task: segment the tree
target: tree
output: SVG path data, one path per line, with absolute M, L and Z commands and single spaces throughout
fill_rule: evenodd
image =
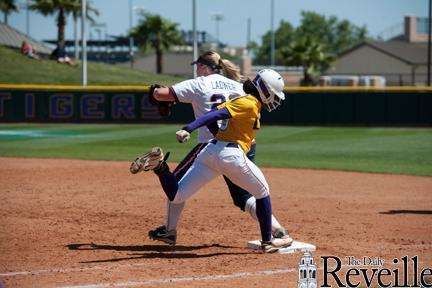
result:
M 154 15 L 144 12 L 137 26 L 133 28 L 130 34 L 138 45 L 143 51 L 150 47 L 155 50 L 156 56 L 156 65 L 158 74 L 162 74 L 162 65 L 163 51 L 168 49 L 174 45 L 179 45 L 183 44 L 183 38 L 177 28 L 178 24 L 170 21 L 158 15 Z
M 295 35 L 294 33 L 295 31 L 292 25 L 288 21 L 281 20 L 279 27 L 275 32 L 275 65 L 282 65 L 283 61 L 284 61 L 280 51 L 279 47 L 284 47 L 288 45 L 293 41 Z M 271 38 L 271 30 L 262 37 L 262 45 L 260 46 L 254 42 L 250 43 L 248 48 L 249 48 L 255 56 L 254 63 L 260 65 L 268 65 L 270 62 Z
M 64 47 L 65 35 L 66 16 L 70 13 L 80 13 L 81 1 L 79 0 L 36 0 L 29 8 L 40 13 L 45 16 L 57 14 L 57 21 L 58 31 L 57 42 L 60 47 Z M 92 11 L 98 14 L 97 10 L 91 7 L 87 3 L 87 11 Z
M 354 25 L 347 20 L 340 21 L 334 16 L 327 17 L 313 12 L 309 12 L 301 11 L 302 17 L 300 25 L 295 30 L 290 23 L 282 20 L 279 27 L 275 32 L 275 59 L 276 65 L 290 65 L 303 67 L 304 73 L 302 83 L 304 85 L 312 85 L 317 74 L 329 68 L 335 59 L 334 55 L 366 39 L 368 30 L 364 27 L 359 27 Z M 254 64 L 268 65 L 270 61 L 271 30 L 262 37 L 262 45 L 260 46 L 254 42 L 250 43 L 247 47 L 255 53 Z
M 302 18 L 300 26 L 296 30 L 296 38 L 307 36 L 323 44 L 330 53 L 338 53 L 348 48 L 357 43 L 366 39 L 367 31 L 366 27 L 359 27 L 354 25 L 347 20 L 340 21 L 334 16 L 326 17 L 323 15 L 318 14 L 314 12 L 301 11 Z
M 325 52 L 325 47 L 320 43 L 313 39 L 312 37 L 307 36 L 298 39 L 289 44 L 288 46 L 281 49 L 281 53 L 285 60 L 285 65 L 303 67 L 303 78 L 301 84 L 303 86 L 309 86 L 314 85 L 314 78 L 316 75 L 329 68 L 336 58 Z
M 1 10 L 4 14 L 4 23 L 7 24 L 8 24 L 8 15 L 12 12 L 16 12 L 18 11 L 18 7 L 15 3 L 15 0 L 0 0 L 0 12 Z
M 289 22 L 281 21 L 279 27 L 275 32 L 275 61 L 277 65 L 281 65 L 286 62 L 280 50 L 288 46 L 291 42 L 295 41 L 299 43 L 303 41 L 302 38 L 308 37 L 315 42 L 321 43 L 325 53 L 336 54 L 348 48 L 357 43 L 366 39 L 367 31 L 366 27 L 359 27 L 354 25 L 347 20 L 340 21 L 334 16 L 327 17 L 313 12 L 302 11 L 301 14 L 302 17 L 300 25 L 295 29 Z M 249 47 L 255 55 L 254 64 L 268 65 L 270 61 L 271 30 L 262 37 L 262 44 L 261 46 L 254 42 L 250 43 Z

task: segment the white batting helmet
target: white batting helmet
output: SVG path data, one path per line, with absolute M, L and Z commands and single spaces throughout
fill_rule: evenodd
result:
M 286 98 L 283 92 L 284 86 L 284 81 L 281 75 L 275 71 L 270 69 L 264 69 L 260 71 L 252 82 L 257 89 L 260 95 L 260 97 L 267 111 L 273 111 L 282 103 L 280 102 Z

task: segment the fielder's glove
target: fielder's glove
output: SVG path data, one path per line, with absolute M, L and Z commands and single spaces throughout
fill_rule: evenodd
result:
M 175 103 L 176 102 L 168 101 L 159 101 L 154 97 L 154 93 L 155 89 L 165 87 L 163 86 L 158 84 L 154 84 L 150 86 L 149 94 L 148 99 L 149 97 L 149 101 L 153 106 L 157 106 L 158 111 L 161 116 L 166 117 L 170 115 L 171 113 L 171 108 Z
M 183 129 L 176 132 L 176 138 L 178 142 L 182 143 L 187 142 L 190 138 L 190 133 L 187 131 Z

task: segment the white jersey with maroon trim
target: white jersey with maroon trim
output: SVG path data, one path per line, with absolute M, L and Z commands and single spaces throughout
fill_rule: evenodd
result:
M 206 76 L 201 76 L 194 79 L 184 81 L 174 85 L 171 88 L 175 95 L 177 102 L 184 103 L 188 103 L 192 104 L 195 118 L 197 118 L 206 113 L 216 108 L 220 104 L 228 100 L 245 94 L 242 83 L 240 83 L 225 77 L 219 74 L 213 74 Z M 198 128 L 198 141 L 204 143 L 214 138 L 214 135 L 205 127 Z

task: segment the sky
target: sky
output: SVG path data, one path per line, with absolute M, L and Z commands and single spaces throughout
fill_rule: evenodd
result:
M 281 20 L 287 21 L 297 27 L 301 19 L 301 11 L 312 11 L 327 16 L 335 16 L 340 20 L 346 19 L 358 26 L 366 26 L 370 36 L 376 37 L 383 32 L 402 32 L 402 25 L 404 16 L 411 15 L 422 17 L 428 17 L 428 0 L 274 0 L 274 28 L 278 27 Z M 196 0 L 196 23 L 198 31 L 206 31 L 216 37 L 217 33 L 221 42 L 233 46 L 245 46 L 248 39 L 248 19 L 250 19 L 250 39 L 260 44 L 262 35 L 271 30 L 271 0 Z M 132 22 L 136 24 L 139 17 L 139 11 L 143 9 L 153 14 L 158 14 L 178 24 L 178 28 L 184 30 L 192 30 L 192 6 L 193 0 L 92 0 L 92 6 L 99 10 L 100 14 L 95 21 L 106 26 L 98 32 L 96 28 L 88 29 L 91 33 L 86 37 L 94 39 L 104 39 L 104 35 L 126 35 L 129 29 L 130 21 L 130 8 L 129 1 L 132 1 L 133 13 Z M 57 35 L 55 16 L 45 17 L 32 11 L 29 15 L 29 30 L 30 36 L 38 40 L 56 39 Z M 18 13 L 14 13 L 9 16 L 8 24 L 25 33 L 27 29 L 27 14 L 24 8 Z M 66 29 L 66 39 L 73 39 L 73 20 L 68 17 Z M 217 14 L 222 15 L 222 19 L 216 22 L 215 18 Z M 26 3 L 26 0 L 17 0 L 17 2 Z

